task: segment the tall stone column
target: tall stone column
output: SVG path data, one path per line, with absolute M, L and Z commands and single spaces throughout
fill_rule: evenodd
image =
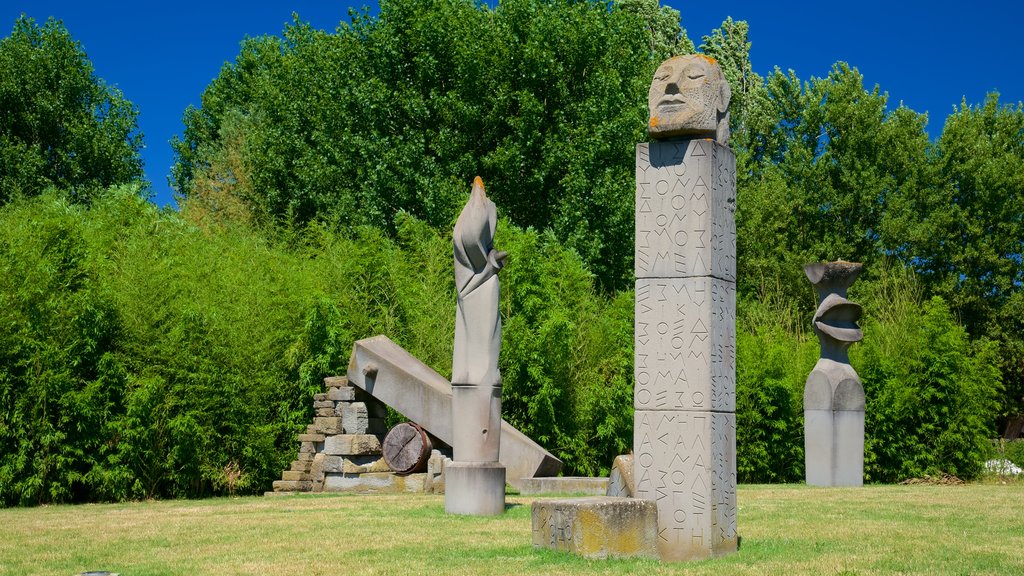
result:
M 848 347 L 864 337 L 856 322 L 862 316 L 862 307 L 846 298 L 848 288 L 856 279 L 862 267 L 861 263 L 839 262 L 806 264 L 805 273 L 817 292 L 820 301 L 811 324 L 820 341 L 820 358 L 806 381 L 804 396 L 806 481 L 812 486 L 861 486 L 863 482 L 865 398 L 861 380 L 849 362 Z
M 651 116 L 648 133 L 657 140 L 636 146 L 635 331 L 634 456 L 636 497 L 655 501 L 658 513 L 658 553 L 664 561 L 699 559 L 731 553 L 737 549 L 736 510 L 735 390 L 735 156 L 727 146 L 729 88 L 717 64 L 710 58 L 697 55 L 672 58 L 660 65 L 648 94 Z
M 458 291 L 452 381 L 453 462 L 446 467 L 445 510 L 450 513 L 470 515 L 494 515 L 504 512 L 505 467 L 499 462 L 501 420 L 501 378 L 498 367 L 501 339 L 501 323 L 499 309 L 500 282 L 497 273 L 504 265 L 506 253 L 494 250 L 493 243 L 497 220 L 495 205 L 487 198 L 481 179 L 477 176 L 469 199 L 456 223 L 453 236 L 455 283 Z

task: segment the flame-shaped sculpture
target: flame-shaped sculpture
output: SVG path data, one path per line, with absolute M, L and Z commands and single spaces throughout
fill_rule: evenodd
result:
M 487 198 L 482 180 L 476 177 L 469 200 L 458 218 L 453 234 L 455 284 L 458 291 L 452 378 L 453 463 L 446 468 L 446 510 L 453 513 L 479 515 L 499 514 L 504 510 L 505 469 L 498 464 L 501 426 L 501 379 L 498 364 L 501 342 L 501 323 L 499 309 L 500 282 L 497 273 L 503 267 L 507 254 L 492 248 L 497 220 L 495 204 Z
M 820 358 L 807 380 L 804 393 L 806 474 L 808 484 L 826 486 L 862 486 L 865 398 L 860 379 L 849 362 L 848 349 L 850 345 L 861 340 L 864 335 L 856 323 L 862 315 L 862 307 L 846 298 L 848 287 L 854 282 L 862 268 L 861 263 L 839 262 L 806 264 L 804 272 L 817 291 L 819 302 L 812 324 L 820 343 Z

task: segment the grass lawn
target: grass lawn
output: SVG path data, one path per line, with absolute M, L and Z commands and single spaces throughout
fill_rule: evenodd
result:
M 494 574 L 828 574 L 1024 574 L 1024 483 L 956 486 L 873 486 L 857 489 L 819 489 L 797 485 L 741 486 L 738 493 L 741 548 L 737 554 L 707 561 L 673 565 L 631 560 L 589 561 L 564 553 L 533 549 L 530 542 L 530 497 L 509 496 L 509 511 L 499 519 L 445 516 L 442 495 L 311 495 L 66 506 L 0 510 L 0 574 L 70 575 L 89 570 L 106 570 L 128 575 L 225 575 L 462 574 L 471 575 Z

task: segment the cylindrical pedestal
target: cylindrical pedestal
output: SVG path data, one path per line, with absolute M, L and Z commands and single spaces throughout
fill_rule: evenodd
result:
M 484 516 L 503 514 L 505 505 L 505 467 L 498 462 L 475 463 L 455 461 L 447 464 L 444 469 L 445 479 L 445 512 L 454 514 Z

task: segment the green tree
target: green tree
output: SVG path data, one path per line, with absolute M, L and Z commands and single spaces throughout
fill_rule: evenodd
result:
M 35 196 L 50 185 L 66 191 L 74 202 L 89 202 L 101 188 L 142 179 L 142 161 L 139 153 L 143 139 L 137 128 L 137 110 L 117 89 L 107 86 L 95 74 L 86 54 L 60 21 L 50 19 L 41 27 L 24 15 L 15 22 L 11 35 L 0 40 L 0 205 L 20 196 Z
M 239 54 L 204 91 L 201 107 L 185 111 L 185 133 L 175 144 L 174 186 L 184 203 L 224 212 L 241 206 L 256 221 L 288 226 L 320 221 L 347 229 L 366 223 L 395 233 L 395 216 L 401 209 L 441 230 L 449 227 L 465 199 L 466 182 L 480 174 L 503 215 L 517 225 L 552 231 L 560 242 L 579 253 L 604 286 L 623 287 L 630 281 L 632 264 L 634 144 L 645 139 L 646 95 L 654 69 L 664 55 L 692 48 L 673 11 L 643 0 L 626 2 L 507 0 L 493 7 L 467 0 L 384 0 L 376 17 L 357 13 L 332 34 L 317 31 L 297 20 L 281 36 L 246 40 Z
M 739 291 L 743 295 L 758 295 L 765 287 L 780 284 L 787 298 L 798 302 L 807 310 L 815 304 L 802 273 L 802 265 L 808 261 L 842 259 L 865 262 L 869 275 L 874 263 L 884 259 L 898 239 L 883 234 L 892 199 L 920 191 L 929 182 L 928 139 L 924 129 L 926 117 L 904 107 L 886 110 L 887 96 L 876 87 L 866 90 L 859 72 L 840 62 L 826 78 L 814 78 L 803 84 L 791 70 L 787 75 L 777 69 L 766 81 L 764 95 L 752 100 L 745 117 L 747 135 L 737 138 L 744 169 L 738 172 L 737 235 Z
M 1024 291 L 1024 164 L 1024 105 L 1000 105 L 998 94 L 989 94 L 983 105 L 970 106 L 964 101 L 946 122 L 931 159 L 935 172 L 930 185 L 896 199 L 892 206 L 888 235 L 897 239 L 888 243 L 894 253 L 917 271 L 926 289 L 949 302 L 973 336 L 986 336 L 1000 343 L 1006 393 L 1003 410 L 1007 416 L 1024 413 Z

